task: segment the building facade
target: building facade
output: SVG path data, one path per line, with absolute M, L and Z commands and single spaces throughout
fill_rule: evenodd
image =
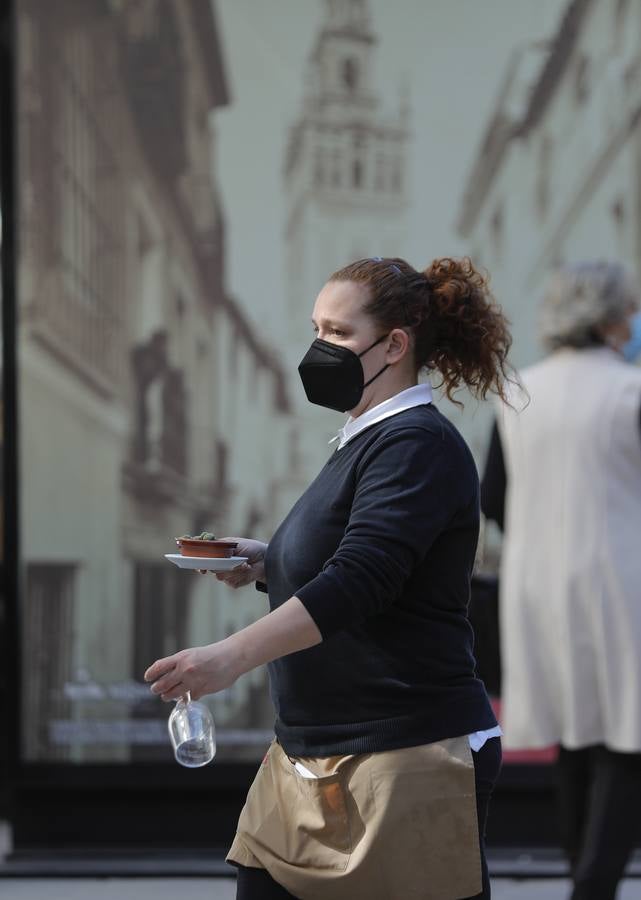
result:
M 557 31 L 547 45 L 518 49 L 506 76 L 466 186 L 458 223 L 474 258 L 490 270 L 496 293 L 514 323 L 514 360 L 518 366 L 529 364 L 541 355 L 537 332 L 537 307 L 549 271 L 560 262 L 602 258 L 621 259 L 641 275 L 640 211 L 641 185 L 641 7 L 630 0 L 572 0 L 565 8 Z
M 206 0 L 61 0 L 55 4 L 26 0 L 18 5 L 20 212 L 20 380 L 23 574 L 24 754 L 28 760 L 70 759 L 88 761 L 166 758 L 165 705 L 150 699 L 141 675 L 156 657 L 222 637 L 256 617 L 257 604 L 250 592 L 235 594 L 212 578 L 196 578 L 174 568 L 162 556 L 175 549 L 174 536 L 203 530 L 270 535 L 281 504 L 278 496 L 287 471 L 285 449 L 290 411 L 281 368 L 224 286 L 224 215 L 218 199 L 212 115 L 230 99 L 213 5 Z M 264 673 L 255 673 L 212 702 L 224 745 L 224 729 L 255 729 L 265 724 Z M 268 445 L 254 436 L 270 434 Z
M 493 290 L 511 322 L 514 339 L 512 361 L 517 368 L 531 364 L 544 353 L 539 339 L 538 310 L 549 272 L 559 263 L 588 259 L 618 259 L 626 263 L 641 276 L 641 7 L 630 0 L 571 0 L 564 8 L 555 33 L 545 42 L 516 48 L 507 69 L 476 156 L 468 176 L 458 215 L 458 227 L 474 260 L 490 272 Z M 481 464 L 485 454 L 493 413 L 491 408 L 482 408 L 462 424 Z

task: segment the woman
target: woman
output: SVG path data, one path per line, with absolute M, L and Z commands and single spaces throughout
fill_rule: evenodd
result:
M 502 704 L 506 746 L 517 749 L 560 744 L 559 769 L 561 830 L 574 881 L 573 900 L 612 900 L 626 863 L 640 834 L 641 778 L 641 566 L 638 555 L 641 523 L 641 370 L 625 363 L 641 350 L 641 329 L 637 288 L 620 264 L 584 263 L 563 267 L 552 280 L 543 304 L 543 336 L 550 355 L 521 374 L 531 400 L 519 414 L 507 407 L 502 411 L 490 447 L 482 491 L 483 512 L 505 526 L 501 579 Z
M 492 389 L 501 395 L 509 337 L 505 321 L 470 261 L 438 260 L 421 273 L 401 259 L 360 259 L 335 273 L 316 299 L 312 320 L 317 336 L 298 369 L 309 401 L 350 414 L 334 453 L 267 545 L 241 539 L 240 551 L 250 557 L 246 569 L 223 577 L 235 587 L 254 580 L 267 584 L 271 612 L 245 629 L 216 644 L 180 652 L 153 664 L 145 675 L 155 693 L 170 701 L 188 690 L 196 697 L 228 687 L 243 673 L 268 662 L 277 734 L 250 790 L 228 859 L 238 867 L 238 898 L 322 898 L 326 900 L 491 897 L 482 843 L 489 799 L 500 765 L 499 731 L 482 682 L 475 678 L 471 631 L 466 614 L 479 525 L 479 488 L 474 460 L 458 432 L 433 404 L 429 384 L 417 384 L 421 369 L 439 369 L 448 395 L 464 383 L 482 398 Z

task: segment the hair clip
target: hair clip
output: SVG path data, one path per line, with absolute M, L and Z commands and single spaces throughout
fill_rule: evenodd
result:
M 389 264 L 389 268 L 393 271 L 398 275 L 402 277 L 402 273 L 400 269 L 397 265 L 393 264 Z M 379 256 L 371 257 L 371 261 L 378 262 L 384 262 L 383 258 Z

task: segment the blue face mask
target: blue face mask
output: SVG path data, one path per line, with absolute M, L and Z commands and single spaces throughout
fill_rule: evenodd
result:
M 625 359 L 629 362 L 634 362 L 641 352 L 641 310 L 632 316 L 630 320 L 631 338 L 622 346 L 621 351 Z

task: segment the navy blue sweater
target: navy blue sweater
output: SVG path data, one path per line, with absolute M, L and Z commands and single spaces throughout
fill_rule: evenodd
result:
M 467 618 L 471 575 L 479 529 L 479 485 L 475 464 L 465 442 L 451 423 L 431 404 L 414 407 L 368 427 L 333 455 L 276 531 L 268 547 L 265 564 L 271 610 L 296 594 L 307 609 L 324 637 L 321 644 L 274 661 L 269 667 L 272 696 L 277 713 L 276 736 L 290 755 L 317 756 L 381 751 L 431 742 L 493 727 L 496 723 L 483 683 L 474 676 L 473 634 Z

